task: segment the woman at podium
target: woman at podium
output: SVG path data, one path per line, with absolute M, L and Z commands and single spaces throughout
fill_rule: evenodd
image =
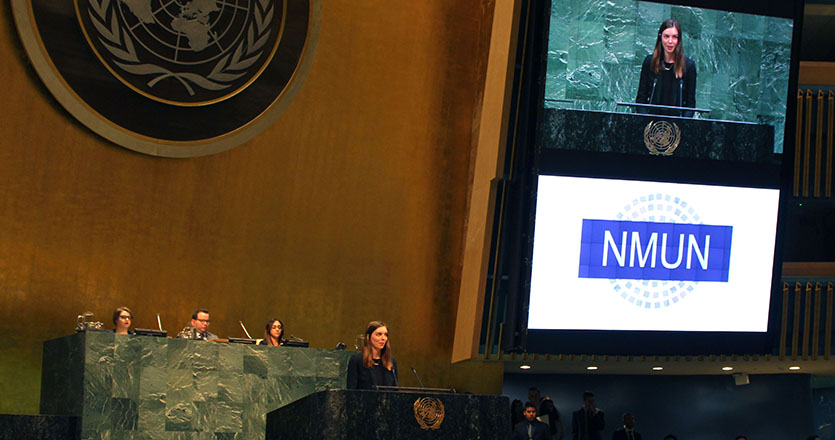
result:
M 670 19 L 663 22 L 660 27 L 653 52 L 644 59 L 642 66 L 636 103 L 661 105 L 694 108 L 696 103 L 695 95 L 697 74 L 695 63 L 684 55 L 682 40 L 681 26 L 677 20 Z M 676 116 L 692 117 L 695 112 L 686 110 L 642 108 L 638 107 L 638 112 Z
M 259 342 L 259 345 L 276 346 L 284 345 L 285 339 L 283 338 L 284 330 L 283 322 L 277 318 L 273 318 L 267 322 L 265 329 L 265 338 Z
M 397 386 L 397 364 L 392 354 L 388 339 L 388 330 L 385 323 L 377 321 L 372 321 L 367 326 L 362 350 L 350 358 L 348 365 L 347 378 L 347 389 L 374 389 L 378 386 Z

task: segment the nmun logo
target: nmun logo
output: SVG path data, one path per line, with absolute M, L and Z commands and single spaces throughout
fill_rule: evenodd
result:
M 699 282 L 728 282 L 733 226 L 704 224 L 694 208 L 681 198 L 671 194 L 655 193 L 639 197 L 626 204 L 613 220 L 583 219 L 579 273 L 580 278 L 608 279 L 618 296 L 638 307 L 656 309 L 674 305 L 693 293 Z
M 322 0 L 81 0 L 65 1 L 43 0 L 12 0 L 19 34 L 36 70 L 58 101 L 74 116 L 98 134 L 122 146 L 148 154 L 172 157 L 189 157 L 217 153 L 234 147 L 258 134 L 277 118 L 290 103 L 307 75 L 318 38 Z

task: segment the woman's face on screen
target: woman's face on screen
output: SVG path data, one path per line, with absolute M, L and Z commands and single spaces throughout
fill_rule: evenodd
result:
M 679 42 L 679 37 L 677 29 L 674 27 L 669 27 L 662 32 L 661 35 L 662 44 L 664 48 L 666 54 L 672 55 Z

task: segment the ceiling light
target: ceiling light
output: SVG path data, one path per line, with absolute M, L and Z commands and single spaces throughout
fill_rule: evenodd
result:
M 663 369 L 663 367 L 661 366 L 653 366 L 652 369 L 654 371 L 662 371 Z
M 523 370 L 527 370 L 531 369 L 531 366 L 529 365 L 521 365 L 519 368 Z
M 593 371 L 594 370 L 598 370 L 598 367 L 593 365 L 589 365 L 591 366 L 587 366 L 586 369 L 589 370 Z
M 792 366 L 788 367 L 789 370 L 793 370 L 794 371 L 799 370 L 802 368 L 799 366 Z
M 721 368 L 723 369 L 721 370 L 726 371 L 732 371 L 734 368 L 730 366 L 725 366 Z

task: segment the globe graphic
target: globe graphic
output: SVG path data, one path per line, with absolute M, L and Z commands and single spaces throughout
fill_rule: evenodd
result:
M 174 64 L 187 65 L 201 64 L 215 60 L 227 53 L 244 36 L 249 18 L 252 12 L 252 0 L 115 0 L 121 3 L 120 12 L 125 31 L 129 33 L 135 43 L 158 58 Z
M 695 291 L 697 283 L 689 281 L 643 280 L 633 280 L 615 279 L 610 281 L 614 292 L 624 300 L 639 308 L 650 309 L 658 309 L 673 306 Z M 616 216 L 617 220 L 679 223 L 687 223 L 696 224 L 701 223 L 701 218 L 688 203 L 675 195 L 659 193 L 653 193 L 639 197 L 626 204 Z

